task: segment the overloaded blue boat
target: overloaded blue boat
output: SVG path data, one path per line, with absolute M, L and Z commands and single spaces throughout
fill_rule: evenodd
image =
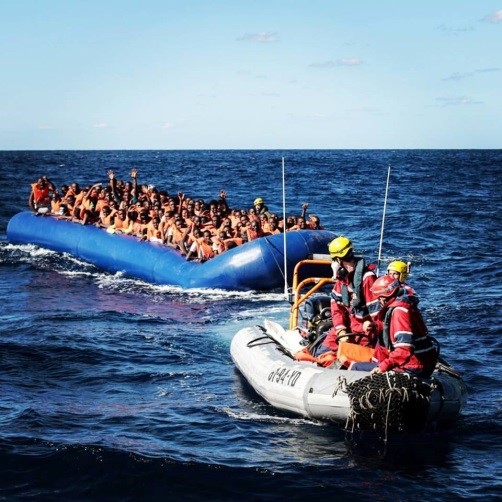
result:
M 230 290 L 251 290 L 268 291 L 284 286 L 284 234 L 263 237 L 229 250 L 204 263 L 188 261 L 176 250 L 161 244 L 141 241 L 132 236 L 111 234 L 100 228 L 89 225 L 83 225 L 49 216 L 42 216 L 29 212 L 21 212 L 12 217 L 8 224 L 7 237 L 10 242 L 16 244 L 33 244 L 59 252 L 68 253 L 109 272 L 122 272 L 127 276 L 139 278 L 151 283 L 178 286 L 184 288 L 214 288 Z M 322 230 L 300 230 L 286 233 L 286 278 L 292 278 L 295 264 L 314 254 L 325 253 L 329 242 L 336 236 L 333 232 Z

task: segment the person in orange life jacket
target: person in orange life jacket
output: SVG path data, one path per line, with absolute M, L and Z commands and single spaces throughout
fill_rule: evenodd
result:
M 42 176 L 36 183 L 31 184 L 31 190 L 28 203 L 30 208 L 36 213 L 44 214 L 50 211 L 51 207 L 51 202 L 50 198 L 51 192 L 56 192 L 55 186 L 46 176 Z
M 132 229 L 132 223 L 125 209 L 123 208 L 119 208 L 117 213 L 114 219 L 113 227 L 117 233 L 127 233 L 125 234 L 131 233 Z
M 62 197 L 60 195 L 56 190 L 52 195 L 52 197 L 50 197 L 51 207 L 51 211 L 50 211 L 52 215 L 57 215 L 61 214 Z
M 211 217 L 210 221 L 204 225 L 204 228 L 210 231 L 212 235 L 217 235 L 217 233 L 221 225 L 222 224 L 221 219 L 217 214 L 213 214 Z
M 426 378 L 430 376 L 434 370 L 438 357 L 438 353 L 432 338 L 428 335 L 428 331 L 420 312 L 415 302 L 410 300 L 406 295 L 402 295 L 401 283 L 388 274 L 376 280 L 371 290 L 381 305 L 381 312 L 384 316 L 383 330 L 379 335 L 373 358 L 375 362 L 371 363 L 352 363 L 350 370 L 360 370 L 381 373 L 393 370 L 412 374 L 412 375 Z
M 272 217 L 269 219 L 268 226 L 268 230 L 263 234 L 268 235 L 273 235 L 280 234 L 281 232 L 277 225 L 278 221 L 276 217 Z
M 350 339 L 351 342 L 366 345 L 373 345 L 376 340 L 372 339 L 372 333 L 368 328 L 369 324 L 364 321 L 371 321 L 371 313 L 377 311 L 377 300 L 371 292 L 371 288 L 376 279 L 373 265 L 366 266 L 364 258 L 354 256 L 352 242 L 342 235 L 330 242 L 328 249 L 333 261 L 332 265 L 335 281 L 331 295 L 331 313 L 333 325 L 315 355 L 319 355 L 328 351 L 336 351 L 338 347 L 337 337 L 352 333 L 369 336 L 370 339 L 363 337 Z M 342 337 L 341 341 L 348 341 Z
M 194 242 L 189 251 L 186 258 L 188 260 L 190 260 L 192 255 L 197 251 L 197 259 L 202 262 L 214 257 L 215 253 L 213 249 L 213 244 L 211 238 L 211 232 L 208 230 L 204 230 L 203 237 Z
M 259 215 L 258 216 L 254 207 L 253 207 L 248 210 L 248 213 L 250 221 L 259 221 L 260 218 Z M 265 214 L 264 212 L 263 214 Z
M 264 233 L 261 228 L 261 226 L 259 220 L 252 220 L 247 229 L 248 242 L 255 240 L 261 237 L 263 237 Z
M 262 230 L 263 230 L 264 234 L 269 234 L 270 230 L 269 221 L 269 217 L 264 213 L 260 215 L 259 214 L 259 218 Z
M 82 203 L 83 197 L 85 196 L 85 192 L 80 187 L 78 183 L 74 182 L 73 182 L 66 193 L 66 197 L 72 196 L 75 198 L 74 209 L 79 208 Z M 75 217 L 78 218 L 78 215 L 75 214 Z
M 108 228 L 113 225 L 116 212 L 111 210 L 110 206 L 104 205 L 99 214 L 99 218 L 95 225 L 101 228 Z
M 88 223 L 95 223 L 99 217 L 99 213 L 97 209 L 96 209 L 98 201 L 98 190 L 102 183 L 97 183 L 90 187 L 83 198 L 81 206 L 80 215 L 81 223 L 84 225 Z
M 167 229 L 167 234 L 164 229 L 164 237 L 168 245 L 176 248 L 183 252 L 185 249 L 184 242 L 186 235 L 187 229 L 189 232 L 189 227 L 183 218 L 179 214 L 175 214 L 174 218 L 171 222 Z
M 213 239 L 213 249 L 216 255 L 217 254 L 221 254 L 227 250 L 226 241 L 226 240 L 230 238 L 224 230 L 220 230 L 218 233 L 218 236 L 214 236 Z
M 54 216 L 59 219 L 72 219 L 74 210 L 75 199 L 73 195 L 69 195 L 62 198 L 59 204 L 59 211 Z
M 215 257 L 215 252 L 214 252 L 211 232 L 208 230 L 203 231 L 203 237 L 198 243 L 198 257 L 200 261 L 206 261 L 211 258 Z
M 132 226 L 132 233 L 141 240 L 146 240 L 146 234 L 148 226 L 150 220 L 146 211 L 141 211 L 138 215 Z
M 186 261 L 191 260 L 192 256 L 197 254 L 198 245 L 198 241 L 202 238 L 202 231 L 199 227 L 195 226 L 191 231 L 191 232 L 187 234 L 184 245 L 184 249 L 186 250 Z

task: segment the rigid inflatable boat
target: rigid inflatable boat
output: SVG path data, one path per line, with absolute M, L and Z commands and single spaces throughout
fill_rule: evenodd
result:
M 444 361 L 438 363 L 430 379 L 419 379 L 404 373 L 392 372 L 371 374 L 367 372 L 347 370 L 340 364 L 323 367 L 311 362 L 293 360 L 293 354 L 305 348 L 306 342 L 300 328 L 292 321 L 293 329 L 285 329 L 274 321 L 265 320 L 263 325 L 243 328 L 233 337 L 230 350 L 233 361 L 244 378 L 261 397 L 276 408 L 315 419 L 345 423 L 348 429 L 369 429 L 386 432 L 391 431 L 422 430 L 431 427 L 445 427 L 455 422 L 466 399 L 466 388 L 459 374 Z M 307 294 L 296 294 L 291 312 L 296 313 L 300 302 L 309 299 Z M 318 278 L 312 281 L 316 290 L 331 281 Z M 345 343 L 339 346 L 350 346 L 355 344 Z M 311 324 L 312 316 L 306 322 Z
M 229 250 L 204 263 L 188 261 L 176 250 L 161 244 L 141 241 L 132 236 L 111 234 L 100 228 L 90 225 L 83 225 L 49 216 L 42 216 L 29 212 L 21 212 L 12 217 L 7 226 L 7 238 L 13 244 L 33 244 L 59 252 L 68 253 L 109 272 L 122 272 L 129 276 L 139 278 L 151 283 L 178 286 L 185 288 L 216 288 L 230 290 L 271 290 L 284 286 L 284 234 L 276 235 L 261 238 Z M 296 264 L 311 255 L 326 252 L 328 243 L 335 237 L 334 233 L 322 229 L 286 232 L 286 277 L 291 278 Z

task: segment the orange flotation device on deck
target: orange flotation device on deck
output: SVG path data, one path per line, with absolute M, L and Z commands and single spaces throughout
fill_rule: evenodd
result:
M 345 343 L 340 343 L 338 347 L 337 355 L 337 359 L 341 365 L 347 368 L 354 362 L 371 362 L 374 353 L 374 349 L 370 347 L 347 342 Z

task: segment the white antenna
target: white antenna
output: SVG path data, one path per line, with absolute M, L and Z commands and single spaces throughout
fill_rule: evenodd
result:
M 376 274 L 378 278 L 380 265 L 383 240 L 384 228 L 385 222 L 386 210 L 388 194 L 390 176 L 391 168 L 390 164 L 388 167 L 388 171 L 384 203 L 382 222 L 381 229 L 379 249 L 378 256 Z
M 283 199 L 283 234 L 284 256 L 284 292 L 287 300 L 288 298 L 288 292 L 287 271 L 287 257 L 286 234 L 286 203 L 285 180 L 285 160 L 282 156 L 282 177 Z

